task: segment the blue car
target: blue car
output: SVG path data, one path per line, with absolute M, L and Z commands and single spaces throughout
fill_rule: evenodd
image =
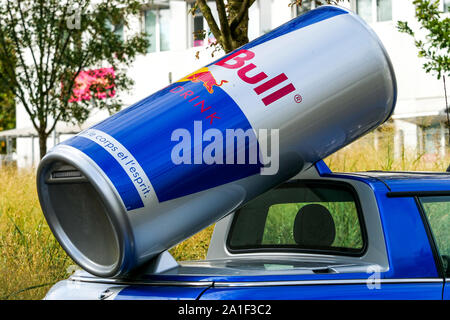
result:
M 126 278 L 100 278 L 79 270 L 69 278 L 56 284 L 46 295 L 46 299 L 163 299 L 212 300 L 338 299 L 450 299 L 450 173 L 382 172 L 332 173 L 321 160 L 315 166 L 253 200 L 216 223 L 206 260 L 177 262 L 166 250 L 148 265 Z

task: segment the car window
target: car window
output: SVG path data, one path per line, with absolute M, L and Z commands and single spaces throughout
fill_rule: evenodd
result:
M 447 277 L 450 276 L 450 196 L 441 196 L 439 197 L 421 197 L 420 200 L 428 220 L 435 243 Z
M 345 183 L 320 183 L 295 181 L 286 183 L 279 187 L 269 191 L 248 203 L 235 213 L 227 241 L 228 247 L 231 251 L 246 251 L 250 250 L 267 251 L 286 250 L 357 254 L 362 252 L 364 248 L 364 242 L 361 212 L 354 191 Z

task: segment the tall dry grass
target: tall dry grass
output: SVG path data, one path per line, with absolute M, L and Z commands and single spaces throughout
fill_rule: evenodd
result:
M 378 133 L 378 143 L 374 145 L 374 133 L 371 133 L 342 149 L 325 159 L 325 162 L 333 172 L 350 172 L 375 170 L 390 171 L 429 171 L 444 172 L 450 164 L 450 153 L 448 149 L 443 152 L 440 150 L 435 154 L 418 153 L 416 149 L 398 147 L 394 149 L 394 136 L 387 126 L 383 126 Z
M 35 175 L 34 170 L 20 170 L 2 167 L 0 173 L 0 299 L 42 299 L 52 283 L 67 278 L 72 269 L 74 263 L 61 248 L 53 236 L 46 223 L 38 202 L 35 185 Z M 444 171 L 450 163 L 450 156 L 448 152 L 443 156 L 418 155 L 414 150 L 402 150 L 394 158 L 394 151 L 391 143 L 392 139 L 386 139 L 386 143 L 380 142 L 377 149 L 373 144 L 373 139 L 369 135 L 324 160 L 333 171 L 398 170 L 437 171 Z M 177 260 L 189 260 L 205 258 L 213 228 L 211 226 L 169 250 Z
M 35 184 L 35 172 L 31 170 L 18 171 L 14 168 L 2 167 L 0 173 L 0 299 L 38 299 L 43 297 L 51 284 L 67 276 L 67 268 L 73 263 L 58 244 L 45 221 L 38 202 Z
M 60 246 L 49 229 L 41 210 L 38 200 L 35 184 L 35 170 L 20 170 L 10 167 L 0 167 L 0 300 L 7 299 L 42 299 L 52 284 L 68 277 L 77 267 Z M 188 239 L 170 250 L 171 254 L 178 260 L 192 260 L 205 258 L 211 235 L 213 230 L 213 225 Z
M 1 167 L 0 172 L 0 299 L 42 299 L 51 285 L 69 276 L 77 267 L 60 246 L 49 229 L 41 210 L 38 200 L 35 184 L 35 170 L 19 170 L 9 167 Z M 192 260 L 205 258 L 211 235 L 213 230 L 213 225 L 200 232 L 170 250 L 173 256 L 178 260 Z

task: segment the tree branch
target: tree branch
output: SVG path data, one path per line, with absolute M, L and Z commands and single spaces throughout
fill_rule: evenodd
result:
M 54 120 L 53 124 L 50 129 L 46 132 L 45 131 L 45 135 L 50 135 L 50 134 L 56 127 L 56 126 L 60 119 L 62 115 L 62 112 L 60 112 L 56 118 Z
M 49 70 L 49 64 L 51 53 L 52 44 L 50 40 L 47 43 L 46 58 L 44 76 L 44 82 L 46 86 L 46 91 L 45 89 L 44 93 L 46 96 L 49 90 L 48 82 Z M 53 9 L 51 17 L 49 21 L 50 21 L 48 31 L 49 29 L 49 33 L 47 34 L 47 38 L 50 39 L 52 34 L 51 31 L 52 30 L 51 26 L 54 25 L 55 18 L 56 14 L 56 8 L 52 7 Z M 67 7 L 64 7 L 62 16 L 63 20 L 67 11 Z M 56 39 L 60 40 L 59 39 L 60 35 L 60 30 L 63 28 L 57 28 L 58 32 L 57 33 Z M 57 41 L 56 44 L 55 52 L 57 52 L 59 45 L 60 41 Z M 47 102 L 48 104 L 48 99 Z
M 73 74 L 69 83 L 69 85 L 66 92 L 66 95 L 64 95 L 62 100 L 63 110 L 67 108 L 70 98 L 72 94 L 72 90 L 77 78 L 80 73 L 82 69 L 86 67 L 86 63 L 89 59 L 90 50 L 85 50 L 85 54 L 84 56 L 80 61 L 80 62 L 77 67 L 77 71 Z M 61 111 L 55 119 L 53 126 L 50 128 L 46 134 L 50 134 L 55 127 L 57 123 L 62 115 Z M 97 31 L 93 34 L 91 34 L 91 40 L 96 40 L 98 35 L 98 31 Z M 65 68 L 63 74 L 67 74 L 68 68 Z
M 231 32 L 235 32 L 234 31 L 241 22 L 251 5 L 250 2 L 250 0 L 244 0 L 237 14 L 232 20 L 230 24 L 230 25 Z M 253 0 L 252 4 L 255 1 Z
M 17 85 L 17 80 L 15 86 L 11 85 L 10 80 L 11 80 L 10 75 L 7 79 L 1 72 L 0 75 L 0 80 L 3 80 L 7 85 L 9 89 L 14 95 L 16 97 L 21 101 L 25 109 L 30 116 L 33 126 L 38 131 L 38 127 L 34 120 L 35 114 L 36 113 L 32 112 L 27 103 L 27 101 L 25 98 L 24 93 L 19 85 Z M 18 88 L 20 92 L 16 92 L 16 88 Z M 3 68 L 4 70 L 4 65 Z
M 216 39 L 220 41 L 221 36 L 221 32 L 217 24 L 209 6 L 207 5 L 206 0 L 197 0 L 197 2 L 204 18 L 205 18 L 211 31 Z
M 44 76 L 46 85 L 45 91 L 42 93 L 45 97 L 45 113 L 48 113 L 49 102 L 50 96 L 50 91 L 54 88 L 56 79 L 56 75 L 57 71 L 60 67 L 61 60 L 64 52 L 69 42 L 70 37 L 69 34 L 66 38 L 62 37 L 65 29 L 62 24 L 57 28 L 49 28 L 49 33 L 47 37 L 48 41 L 47 54 L 47 58 L 45 72 Z M 52 34 L 54 39 L 56 39 L 56 46 L 53 52 L 53 57 L 51 67 L 49 73 L 49 61 L 51 53 L 51 44 Z M 68 9 L 66 5 L 63 8 L 62 15 L 59 20 L 63 25 L 66 20 L 66 17 Z M 54 25 L 53 23 L 56 15 L 57 7 L 58 6 L 54 6 L 52 13 L 52 17 L 50 21 L 50 25 Z M 60 45 L 64 41 L 62 47 L 61 54 L 59 53 Z M 56 34 L 51 31 L 56 29 Z M 58 59 L 56 59 L 58 54 L 59 54 Z M 55 64 L 56 60 L 58 62 Z M 50 79 L 47 77 L 50 76 Z
M 18 39 L 15 30 L 12 30 L 11 35 L 12 33 L 12 40 L 14 41 L 16 48 L 15 52 L 18 56 L 24 72 L 27 84 L 29 90 L 29 94 L 32 101 L 35 101 L 33 86 L 32 86 L 29 74 L 28 75 L 27 67 L 24 60 L 22 53 L 21 47 Z M 13 16 L 9 1 L 7 1 L 7 8 L 11 21 L 15 21 L 15 20 Z
M 38 80 L 38 87 L 41 87 L 42 83 L 42 80 L 40 75 L 42 70 L 40 70 L 39 66 L 36 59 L 33 48 L 33 44 L 31 42 L 31 38 L 29 35 L 27 26 L 25 24 L 25 19 L 21 5 L 22 1 L 20 0 L 16 0 L 18 1 L 18 5 L 17 5 L 20 15 L 20 19 L 22 26 L 24 34 L 24 38 L 28 40 L 29 49 L 31 53 L 32 59 L 34 63 Z M 38 36 L 40 40 L 39 42 L 41 42 L 42 36 L 43 35 L 39 32 L 38 31 Z M 40 4 L 41 4 L 42 7 L 42 1 Z M 39 49 L 41 49 L 40 47 L 39 45 Z
M 34 127 L 37 128 L 36 124 L 34 121 L 35 114 L 28 105 L 26 97 L 24 92 L 20 84 L 17 79 L 15 68 L 15 62 L 12 57 L 8 51 L 8 45 L 3 34 L 1 34 L 0 39 L 3 46 L 0 46 L 3 50 L 3 55 L 1 60 L 3 61 L 2 66 L 3 71 L 8 74 L 8 79 L 0 72 L 0 79 L 4 78 L 4 82 L 8 86 L 15 96 L 19 98 L 19 99 L 23 104 L 25 109 L 30 116 Z M 19 92 L 14 89 L 18 88 Z
M 224 1 L 222 0 L 215 0 L 219 17 L 220 24 L 221 26 L 222 42 L 224 49 L 226 52 L 230 51 L 232 47 L 231 44 L 232 43 L 231 38 L 231 32 L 225 8 Z

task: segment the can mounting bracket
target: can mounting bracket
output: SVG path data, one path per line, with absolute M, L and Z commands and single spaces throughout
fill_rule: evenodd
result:
M 166 250 L 156 256 L 148 262 L 145 266 L 145 273 L 148 274 L 156 274 L 165 272 L 174 268 L 179 267 L 179 265 L 173 256 Z

